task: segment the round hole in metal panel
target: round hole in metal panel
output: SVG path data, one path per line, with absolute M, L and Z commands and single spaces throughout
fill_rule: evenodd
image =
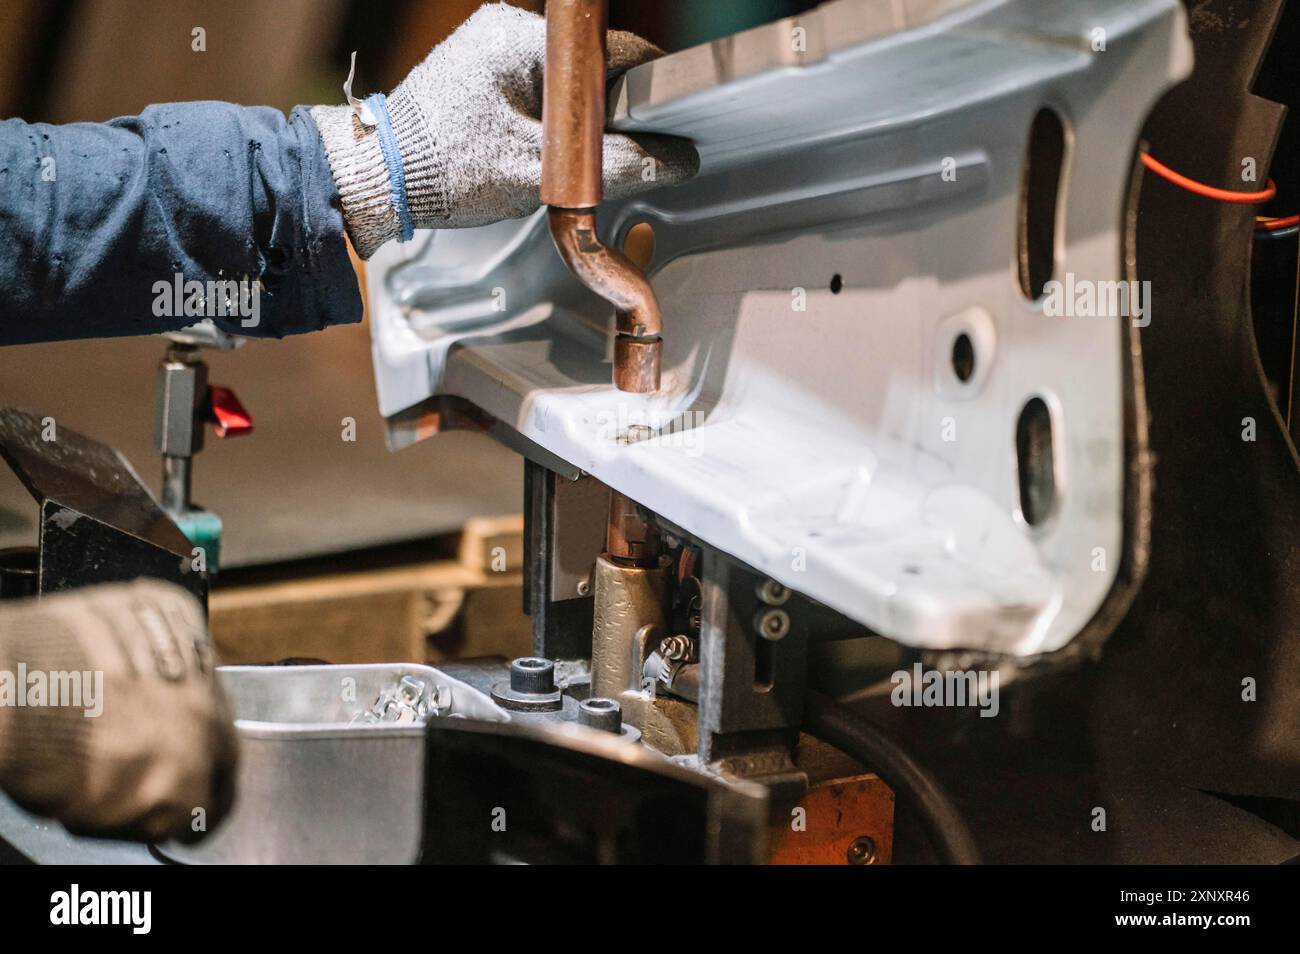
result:
M 843 280 L 841 274 L 835 273 L 830 280 L 830 291 L 834 294 L 839 294 L 843 287 Z
M 974 373 L 976 365 L 976 355 L 973 341 L 968 333 L 962 332 L 956 336 L 953 342 L 951 356 L 951 363 L 954 373 L 960 381 L 964 383 L 969 381 Z
M 638 222 L 631 227 L 624 237 L 622 245 L 624 252 L 631 261 L 643 270 L 653 258 L 655 249 L 655 235 L 653 227 L 647 222 Z
M 1052 512 L 1056 502 L 1057 484 L 1055 467 L 1054 438 L 1050 408 L 1041 397 L 1032 397 L 1022 408 L 1016 425 L 1016 447 L 1020 508 L 1023 519 L 1031 527 L 1040 526 Z
M 973 306 L 946 317 L 935 326 L 932 348 L 933 354 L 931 369 L 937 394 L 945 400 L 965 401 L 977 398 L 987 383 L 996 364 L 997 329 L 993 318 L 983 307 Z
M 1022 293 L 1032 302 L 1043 294 L 1046 283 L 1052 279 L 1055 267 L 1058 202 L 1065 160 L 1066 144 L 1064 125 L 1055 110 L 1043 107 L 1035 116 L 1030 129 L 1022 181 L 1018 220 L 1017 249 L 1018 275 Z

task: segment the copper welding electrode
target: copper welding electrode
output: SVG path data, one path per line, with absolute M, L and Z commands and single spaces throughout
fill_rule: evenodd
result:
M 619 251 L 603 244 L 596 231 L 595 210 L 602 196 L 602 146 L 606 114 L 605 83 L 607 9 L 605 0 L 549 0 L 546 6 L 546 59 L 544 75 L 541 201 L 550 207 L 548 221 L 556 248 L 570 270 L 590 289 L 614 305 L 617 312 L 613 383 L 621 390 L 639 393 L 655 392 L 660 386 L 662 316 L 654 291 L 641 269 Z

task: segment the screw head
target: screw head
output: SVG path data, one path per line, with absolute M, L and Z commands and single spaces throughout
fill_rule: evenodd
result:
M 791 591 L 783 585 L 772 579 L 765 579 L 758 585 L 757 594 L 761 601 L 771 606 L 782 606 L 790 599 Z
M 755 621 L 755 627 L 760 636 L 765 639 L 774 642 L 779 641 L 788 635 L 791 627 L 791 621 L 788 613 L 784 609 L 771 608 L 759 613 Z
M 490 694 L 493 701 L 505 708 L 520 711 L 557 711 L 563 708 L 563 694 L 554 682 L 555 668 L 553 661 L 539 657 L 521 657 L 511 661 L 509 681 L 493 685 Z
M 622 730 L 621 705 L 614 699 L 603 697 L 593 697 L 579 703 L 578 720 L 580 724 L 617 734 Z
M 589 579 L 582 579 L 577 584 L 576 590 L 579 596 L 585 597 L 591 594 L 592 587 Z
M 510 668 L 510 688 L 516 692 L 538 694 L 547 694 L 555 691 L 554 678 L 554 663 L 544 658 L 536 657 L 521 657 L 512 661 Z
M 868 836 L 859 836 L 850 844 L 847 854 L 847 862 L 852 865 L 870 865 L 876 863 L 876 847 L 873 839 Z

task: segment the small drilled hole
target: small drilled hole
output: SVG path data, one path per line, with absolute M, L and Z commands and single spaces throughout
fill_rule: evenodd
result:
M 974 374 L 976 358 L 973 343 L 969 335 L 963 332 L 956 337 L 952 345 L 951 364 L 954 372 L 959 380 L 964 383 L 969 381 Z
M 837 273 L 838 274 L 833 275 L 830 281 L 830 291 L 834 294 L 839 294 L 843 287 L 843 280 L 841 275 Z
M 614 704 L 612 700 L 604 699 L 596 699 L 587 701 L 587 708 L 591 710 L 609 710 L 613 708 Z

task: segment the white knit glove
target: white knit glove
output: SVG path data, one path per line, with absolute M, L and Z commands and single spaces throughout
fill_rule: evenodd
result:
M 541 16 L 503 4 L 484 5 L 429 54 L 386 99 L 393 137 L 400 155 L 410 225 L 417 229 L 470 227 L 528 215 L 539 206 L 542 140 L 541 112 L 546 23 Z M 369 129 L 351 106 L 315 106 L 310 112 L 322 135 L 351 241 L 361 258 L 369 258 L 385 241 L 403 236 L 403 223 L 383 152 L 381 123 Z M 688 140 L 662 135 L 607 133 L 603 145 L 604 191 L 609 199 L 689 179 L 698 170 L 698 156 Z M 609 74 L 615 74 L 661 55 L 661 51 L 635 34 L 611 30 L 607 40 Z
M 174 585 L 142 579 L 134 583 L 94 586 L 35 600 L 0 605 L 0 672 L 10 673 L 9 690 L 26 691 L 22 707 L 0 691 L 0 788 L 31 811 L 56 818 L 72 831 L 151 840 L 196 840 L 214 827 L 228 811 L 233 800 L 236 741 L 227 702 L 215 679 L 213 649 L 201 608 L 192 596 Z M 42 681 L 52 686 L 55 679 L 64 680 L 57 699 L 51 690 L 35 697 L 33 686 Z M 15 684 L 17 674 L 26 673 L 28 686 Z

